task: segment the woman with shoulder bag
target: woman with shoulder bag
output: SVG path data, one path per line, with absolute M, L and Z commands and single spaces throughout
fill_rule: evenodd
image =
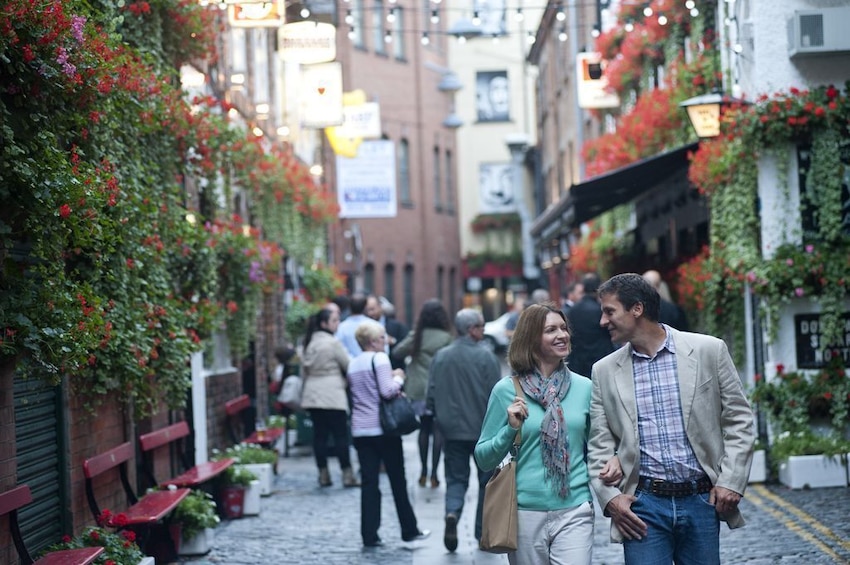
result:
M 309 411 L 313 426 L 313 450 L 319 472 L 319 485 L 325 488 L 332 485 L 328 465 L 328 438 L 333 437 L 335 453 L 342 469 L 344 487 L 355 487 L 360 486 L 351 467 L 348 422 L 348 402 L 346 373 L 349 363 L 349 355 L 340 341 L 333 336 L 340 322 L 338 311 L 325 308 L 310 317 L 301 362 L 303 380 L 301 400 L 301 408 Z
M 389 358 L 384 352 L 386 340 L 386 330 L 379 322 L 368 320 L 359 325 L 355 331 L 355 338 L 363 352 L 352 360 L 348 368 L 348 377 L 352 400 L 352 437 L 361 468 L 361 537 L 365 547 L 376 547 L 384 544 L 378 534 L 381 520 L 381 493 L 379 487 L 380 464 L 383 463 L 389 480 L 401 528 L 402 540 L 408 542 L 426 538 L 431 532 L 420 532 L 414 511 L 408 497 L 401 436 L 385 434 L 381 426 L 379 411 L 382 398 L 390 399 L 403 393 L 404 374 L 400 369 L 392 370 Z
M 429 368 L 434 356 L 438 350 L 450 344 L 453 339 L 449 316 L 439 300 L 431 299 L 424 303 L 417 320 L 415 330 L 393 348 L 393 357 L 403 358 L 409 355 L 411 359 L 406 369 L 405 393 L 412 400 L 420 419 L 420 429 L 418 435 L 418 443 L 421 466 L 419 485 L 425 487 L 428 479 L 428 454 L 432 442 L 430 484 L 433 489 L 439 486 L 437 471 L 442 450 L 443 438 L 434 422 L 434 414 L 426 409 Z
M 563 563 L 590 565 L 593 545 L 594 512 L 585 452 L 589 433 L 589 413 L 592 385 L 588 378 L 570 372 L 565 360 L 570 350 L 570 335 L 566 318 L 553 302 L 528 306 L 520 315 L 508 353 L 509 364 L 524 394 L 518 397 L 511 376 L 501 379 L 492 390 L 480 437 L 474 453 L 477 462 L 483 470 L 495 469 L 511 450 L 517 432 L 521 427 L 522 443 L 516 456 L 517 534 L 517 550 L 507 554 L 510 565 Z M 622 477 L 619 461 L 613 458 L 600 475 L 607 481 L 617 483 Z

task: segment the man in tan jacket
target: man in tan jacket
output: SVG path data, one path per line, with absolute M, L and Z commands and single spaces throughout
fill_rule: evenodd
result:
M 601 325 L 609 331 L 612 341 L 626 345 L 597 362 L 592 369 L 591 427 L 589 445 L 589 470 L 595 492 L 603 511 L 612 518 L 612 541 L 624 541 L 625 564 L 719 564 L 719 520 L 726 521 L 731 529 L 745 525 L 737 506 L 747 485 L 754 441 L 753 416 L 738 375 L 724 342 L 711 336 L 681 332 L 658 322 L 659 294 L 638 274 L 621 274 L 607 281 L 598 290 L 602 308 Z M 603 464 L 617 454 L 625 477 L 618 487 L 604 485 Z

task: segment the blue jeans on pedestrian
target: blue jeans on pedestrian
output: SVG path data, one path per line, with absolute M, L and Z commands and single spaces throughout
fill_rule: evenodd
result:
M 469 485 L 470 471 L 470 460 L 476 444 L 476 440 L 444 440 L 444 465 L 446 484 L 445 509 L 446 515 L 454 513 L 459 519 L 463 510 L 465 495 Z M 476 468 L 479 482 L 478 499 L 474 532 L 476 540 L 481 540 L 482 517 L 485 489 L 487 483 L 492 475 L 492 471 L 482 471 L 473 460 L 473 464 Z
M 353 443 L 358 455 L 361 471 L 361 537 L 365 545 L 373 544 L 380 539 L 378 532 L 381 521 L 381 492 L 379 486 L 380 463 L 383 462 L 392 493 L 401 528 L 402 540 L 413 540 L 419 533 L 416 517 L 408 496 L 405 473 L 402 437 L 381 435 L 372 437 L 353 437 Z
M 648 525 L 648 535 L 640 540 L 624 540 L 625 565 L 633 565 L 716 565 L 720 565 L 719 546 L 719 520 L 714 505 L 709 504 L 709 493 L 675 497 L 655 495 L 638 489 L 635 495 L 637 500 L 632 504 L 631 510 Z

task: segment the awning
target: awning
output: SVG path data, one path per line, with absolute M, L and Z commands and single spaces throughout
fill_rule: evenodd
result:
M 666 181 L 689 166 L 687 154 L 696 150 L 698 146 L 697 142 L 642 160 L 613 171 L 592 178 L 572 186 L 558 202 L 551 205 L 532 223 L 531 233 L 534 238 L 548 237 L 563 227 L 572 228 L 596 217 L 606 211 L 619 205 L 627 203 L 656 186 Z

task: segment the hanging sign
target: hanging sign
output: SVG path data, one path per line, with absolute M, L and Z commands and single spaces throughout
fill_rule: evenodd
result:
M 580 107 L 588 109 L 609 108 L 618 108 L 620 104 L 618 95 L 608 89 L 608 82 L 604 75 L 605 62 L 600 53 L 591 52 L 587 53 L 578 53 L 577 58 L 577 67 L 578 77 L 577 86 L 578 102 Z
M 814 369 L 824 367 L 835 357 L 841 357 L 845 367 L 850 368 L 850 312 L 844 312 L 842 316 L 842 324 L 844 329 L 841 339 L 838 343 L 828 344 L 824 343 L 820 321 L 820 314 L 814 313 L 794 315 L 794 323 L 797 366 L 802 369 Z
M 340 62 L 331 62 L 312 65 L 305 65 L 301 66 L 300 121 L 302 128 L 317 129 L 340 125 L 344 122 L 343 108 L 342 68 Z
M 234 27 L 248 27 L 252 28 L 267 27 L 277 28 L 283 25 L 285 21 L 285 10 L 283 2 L 275 1 L 246 3 L 242 4 L 239 3 L 231 5 L 228 10 L 230 25 Z
M 339 218 L 385 218 L 397 216 L 395 146 L 392 140 L 363 141 L 358 150 L 356 157 L 347 158 L 337 154 L 336 162 L 338 203 L 340 207 Z
M 284 25 L 281 34 L 279 53 L 284 61 L 305 64 L 314 64 L 333 61 L 336 57 L 336 27 L 330 24 L 311 21 L 302 21 Z

